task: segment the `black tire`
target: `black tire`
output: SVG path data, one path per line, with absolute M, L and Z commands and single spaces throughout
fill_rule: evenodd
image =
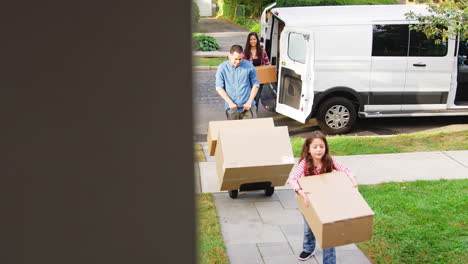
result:
M 265 195 L 268 196 L 272 196 L 274 192 L 274 187 L 267 187 L 265 190 Z
M 228 193 L 229 193 L 229 197 L 233 199 L 236 199 L 238 195 L 238 190 L 229 190 Z
M 331 135 L 338 134 L 342 134 L 346 133 L 351 130 L 355 123 L 357 114 L 356 113 L 356 109 L 352 103 L 347 99 L 343 97 L 334 97 L 328 99 L 321 104 L 320 105 L 317 114 L 317 121 L 320 128 L 324 133 Z

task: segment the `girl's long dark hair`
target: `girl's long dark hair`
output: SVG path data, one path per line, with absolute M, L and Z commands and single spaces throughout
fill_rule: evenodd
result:
M 313 162 L 312 158 L 309 152 L 310 145 L 314 139 L 318 138 L 323 140 L 326 149 L 321 161 L 322 161 L 322 166 L 320 174 L 325 173 L 331 172 L 333 168 L 333 161 L 329 152 L 328 144 L 325 136 L 322 132 L 318 131 L 313 131 L 306 139 L 302 148 L 300 161 L 305 160 L 305 164 L 304 173 L 306 176 L 310 175 L 314 175 L 314 171 Z
M 251 49 L 250 42 L 250 37 L 254 35 L 257 40 L 256 49 L 258 58 L 262 59 L 262 52 L 260 44 L 260 41 L 258 36 L 257 33 L 253 32 L 250 32 L 248 35 L 244 50 L 244 54 L 246 55 L 247 59 L 249 59 L 251 58 L 251 54 L 250 47 Z

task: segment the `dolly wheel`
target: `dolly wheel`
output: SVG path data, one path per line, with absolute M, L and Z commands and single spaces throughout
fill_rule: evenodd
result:
M 238 195 L 238 190 L 229 190 L 228 193 L 229 193 L 229 197 L 233 199 L 236 199 Z
M 265 190 L 265 195 L 268 196 L 272 196 L 274 192 L 274 187 L 267 187 Z

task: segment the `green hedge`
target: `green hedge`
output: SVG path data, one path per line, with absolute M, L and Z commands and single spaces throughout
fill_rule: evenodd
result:
M 316 6 L 321 5 L 319 6 L 330 5 L 367 5 L 390 4 L 398 4 L 398 1 L 394 0 L 278 0 L 276 6 L 279 7 L 303 6 Z
M 239 5 L 244 5 L 245 9 L 245 18 L 259 18 L 264 8 L 270 4 L 275 2 L 275 0 L 215 0 L 219 8 L 217 15 L 226 18 L 231 19 L 235 18 L 236 7 Z

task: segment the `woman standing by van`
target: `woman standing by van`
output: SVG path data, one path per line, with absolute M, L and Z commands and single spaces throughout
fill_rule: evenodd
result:
M 254 66 L 271 65 L 267 54 L 263 48 L 261 48 L 259 39 L 257 33 L 251 31 L 248 35 L 243 54 L 243 59 L 251 62 Z M 257 111 L 258 113 L 258 106 L 260 98 L 261 93 L 263 88 L 263 84 L 261 84 L 255 98 L 255 102 Z
M 268 56 L 263 48 L 261 48 L 259 39 L 257 33 L 251 31 L 248 35 L 246 43 L 244 49 L 243 59 L 244 59 L 250 62 L 255 66 L 267 65 L 271 65 L 270 64 Z

